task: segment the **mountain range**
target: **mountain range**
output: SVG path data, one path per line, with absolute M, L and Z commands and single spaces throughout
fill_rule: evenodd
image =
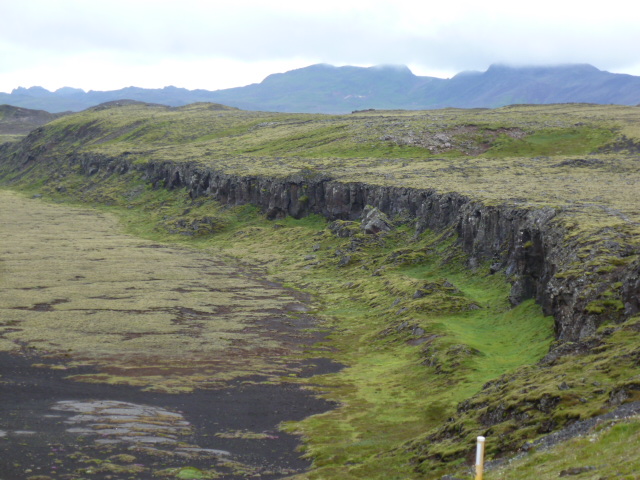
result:
M 75 88 L 65 87 L 52 92 L 41 87 L 17 88 L 10 93 L 0 93 L 0 103 L 51 112 L 78 111 L 106 102 L 125 99 L 176 106 L 199 102 L 213 102 L 249 110 L 321 113 L 347 113 L 354 110 L 367 109 L 430 109 L 451 107 L 462 108 L 492 108 L 513 104 L 584 103 L 634 105 L 640 104 L 640 76 L 606 72 L 587 64 L 575 64 L 540 67 L 517 67 L 502 65 L 492 65 L 484 72 L 463 72 L 449 79 L 414 75 L 407 66 L 337 67 L 325 64 L 318 64 L 286 72 L 269 75 L 262 82 L 241 87 L 212 91 L 199 89 L 191 90 L 171 86 L 160 89 L 150 89 L 131 87 L 110 91 L 86 91 Z

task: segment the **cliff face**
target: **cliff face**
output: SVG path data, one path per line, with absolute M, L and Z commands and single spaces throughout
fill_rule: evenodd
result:
M 511 301 L 514 305 L 532 297 L 543 307 L 545 314 L 555 316 L 556 337 L 562 341 L 575 341 L 592 334 L 603 322 L 620 321 L 640 311 L 640 266 L 636 251 L 631 250 L 614 236 L 602 245 L 594 245 L 592 255 L 599 255 L 602 248 L 619 260 L 611 267 L 598 272 L 574 273 L 576 263 L 583 261 L 577 251 L 584 245 L 577 239 L 572 241 L 558 219 L 562 212 L 551 208 L 530 209 L 507 205 L 487 206 L 455 193 L 440 194 L 436 191 L 355 183 L 344 183 L 321 176 L 295 175 L 285 179 L 224 174 L 192 163 L 152 162 L 136 166 L 126 160 L 85 155 L 73 158 L 86 176 L 100 172 L 122 174 L 134 169 L 155 187 L 174 188 L 187 188 L 192 198 L 207 195 L 224 204 L 234 205 L 253 204 L 259 207 L 272 219 L 289 215 L 299 218 L 309 214 L 318 214 L 330 219 L 358 219 L 367 205 L 374 206 L 392 218 L 415 223 L 416 234 L 429 229 L 438 231 L 449 230 L 456 234 L 460 245 L 469 258 L 469 267 L 474 268 L 482 262 L 491 262 L 491 272 L 505 271 L 512 283 Z M 612 294 L 617 300 L 611 302 Z

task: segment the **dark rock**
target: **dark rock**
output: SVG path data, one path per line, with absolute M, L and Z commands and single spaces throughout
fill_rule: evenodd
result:
M 417 299 L 422 298 L 433 293 L 440 288 L 437 284 L 433 283 L 429 283 L 427 282 L 422 285 L 414 294 L 412 298 Z M 444 282 L 447 283 L 449 282 Z
M 501 267 L 500 263 L 495 263 L 490 266 L 490 274 L 494 274 L 499 271 Z
M 390 231 L 393 227 L 391 222 L 387 216 L 377 208 L 367 205 L 362 213 L 361 229 L 367 234 L 377 234 L 381 232 L 385 232 Z
M 345 255 L 341 257 L 339 261 L 338 266 L 343 267 L 350 265 L 352 262 L 352 257 L 349 255 Z
M 610 393 L 610 397 L 608 403 L 611 405 L 620 405 L 637 396 L 640 391 L 640 379 L 636 379 L 635 381 L 632 380 L 622 385 L 616 386 Z
M 416 326 L 412 331 L 412 335 L 417 336 L 421 336 L 425 334 L 425 330 L 423 328 L 419 327 Z
M 571 476 L 576 475 L 590 471 L 596 470 L 596 467 L 592 466 L 586 466 L 584 467 L 576 467 L 567 469 L 560 472 L 559 477 Z
M 596 348 L 602 345 L 602 340 L 597 337 L 591 337 L 583 341 L 558 343 L 556 345 L 552 346 L 549 352 L 540 362 L 544 364 L 553 364 L 560 358 L 567 355 L 583 355 L 591 352 Z
M 540 434 L 552 432 L 557 426 L 556 422 L 552 419 L 548 419 L 543 421 L 539 424 L 539 425 L 536 431 Z M 529 446 L 533 446 L 534 445 L 528 442 Z
M 314 213 L 333 221 L 329 229 L 342 238 L 362 235 L 361 225 L 354 220 L 361 218 L 364 232 L 376 233 L 392 227 L 391 220 L 401 218 L 415 221 L 416 234 L 431 230 L 456 237 L 458 245 L 469 258 L 469 265 L 481 265 L 487 261 L 493 262 L 490 271 L 503 270 L 512 282 L 511 301 L 514 305 L 528 299 L 536 299 L 546 315 L 554 315 L 556 338 L 563 342 L 579 342 L 593 335 L 604 322 L 619 323 L 640 312 L 640 260 L 637 247 L 629 246 L 621 233 L 612 229 L 603 232 L 610 237 L 605 247 L 594 245 L 592 256 L 599 255 L 599 248 L 606 248 L 608 257 L 634 258 L 596 276 L 572 275 L 584 239 L 569 235 L 555 218 L 562 210 L 549 207 L 535 209 L 514 204 L 486 205 L 457 193 L 439 193 L 434 190 L 394 186 L 372 185 L 359 182 L 342 183 L 321 174 L 295 174 L 285 178 L 252 175 L 240 176 L 226 173 L 188 161 L 153 161 L 136 164 L 130 154 L 112 157 L 94 153 L 79 153 L 69 157 L 51 158 L 45 149 L 38 147 L 47 131 L 38 129 L 13 150 L 3 149 L 5 175 L 22 171 L 38 160 L 68 162 L 58 170 L 77 168 L 86 175 L 135 174 L 156 188 L 186 188 L 193 199 L 207 195 L 226 205 L 256 204 L 269 218 L 293 217 L 298 218 Z M 622 286 L 614 293 L 623 307 L 598 310 L 586 308 L 615 283 Z
M 526 442 L 522 445 L 521 449 L 523 452 L 527 452 L 532 449 L 534 448 L 534 446 L 532 442 Z
M 530 416 L 526 410 L 532 408 L 549 415 L 561 401 L 560 397 L 552 396 L 546 393 L 542 397 L 532 402 L 520 405 L 507 405 L 502 403 L 496 406 L 488 407 L 486 411 L 480 415 L 479 419 L 485 427 L 490 427 L 506 421 L 512 420 L 521 421 L 527 420 Z
M 513 283 L 509 298 L 512 305 L 517 305 L 521 303 L 521 302 L 534 296 L 536 291 L 536 287 L 535 278 L 528 276 L 522 276 Z
M 333 222 L 328 226 L 329 230 L 337 236 L 341 238 L 353 237 L 354 235 L 358 233 L 358 228 L 356 222 L 338 220 Z

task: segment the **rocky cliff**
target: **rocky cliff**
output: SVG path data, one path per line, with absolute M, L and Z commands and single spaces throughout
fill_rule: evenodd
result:
M 83 154 L 70 159 L 84 174 L 89 176 L 101 173 L 122 174 L 135 171 L 157 188 L 187 188 L 192 198 L 207 195 L 227 205 L 253 204 L 259 206 L 271 219 L 290 215 L 297 218 L 316 213 L 330 219 L 358 219 L 367 205 L 375 207 L 393 219 L 414 224 L 416 235 L 426 230 L 448 231 L 456 235 L 457 243 L 468 256 L 468 267 L 475 268 L 488 262 L 492 273 L 504 270 L 512 284 L 510 300 L 514 305 L 532 297 L 542 305 L 545 313 L 554 317 L 557 340 L 575 341 L 593 334 L 601 324 L 621 321 L 640 311 L 640 263 L 637 249 L 625 242 L 624 234 L 612 230 L 596 240 L 570 235 L 562 221 L 563 210 L 550 208 L 528 208 L 511 205 L 486 205 L 456 193 L 439 193 L 433 190 L 374 185 L 356 182 L 344 183 L 321 175 L 299 174 L 284 178 L 231 175 L 193 163 L 153 162 L 134 164 L 125 159 Z

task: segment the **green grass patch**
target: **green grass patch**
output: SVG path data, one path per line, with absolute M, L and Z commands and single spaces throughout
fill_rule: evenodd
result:
M 590 153 L 605 146 L 615 138 L 614 132 L 609 129 L 600 129 L 589 127 L 576 127 L 563 129 L 546 129 L 538 131 L 519 139 L 513 138 L 503 134 L 484 155 L 489 157 L 496 156 L 526 157 L 540 155 L 556 156 L 561 155 L 582 155 Z

